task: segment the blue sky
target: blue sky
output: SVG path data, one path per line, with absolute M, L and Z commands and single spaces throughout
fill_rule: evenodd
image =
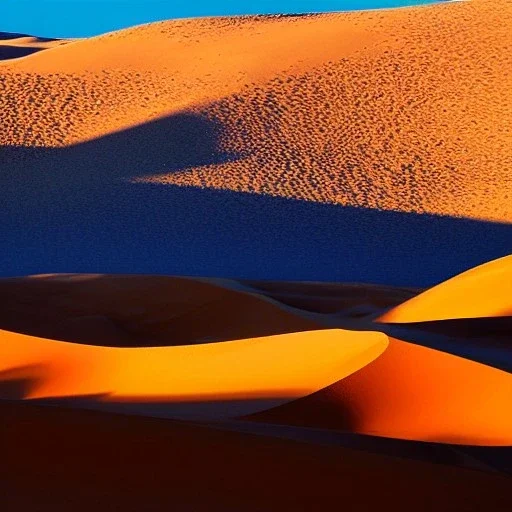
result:
M 48 37 L 82 37 L 94 35 L 138 24 L 165 19 L 215 15 L 230 15 L 285 12 L 290 13 L 318 11 L 332 11 L 392 7 L 416 4 L 429 3 L 434 0 L 0 0 L 0 32 L 16 32 Z

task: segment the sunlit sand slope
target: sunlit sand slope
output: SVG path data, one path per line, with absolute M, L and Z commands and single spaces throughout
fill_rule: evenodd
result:
M 279 405 L 315 392 L 358 370 L 379 356 L 388 347 L 387 335 L 375 332 L 355 332 L 336 330 L 326 330 L 220 343 L 173 347 L 137 348 L 118 348 L 81 345 L 37 338 L 0 330 L 0 380 L 20 383 L 20 389 L 7 388 L 19 398 L 27 399 L 64 398 L 85 400 L 89 405 L 109 409 L 109 404 L 126 404 L 132 411 L 170 417 L 216 418 L 239 416 Z
M 330 428 L 380 436 L 459 444 L 512 446 L 512 415 L 510 409 L 512 394 L 512 374 L 441 352 L 390 338 L 389 346 L 382 356 L 352 375 L 309 397 L 260 414 L 252 418 L 262 421 Z
M 0 488 L 4 490 L 2 503 L 11 512 L 34 510 L 101 512 L 121 509 L 130 512 L 171 510 L 205 512 L 340 510 L 340 504 L 352 511 L 379 510 L 451 511 L 480 512 L 484 510 L 511 510 L 510 479 L 494 474 L 355 451 L 334 446 L 318 446 L 251 435 L 224 432 L 161 420 L 79 410 L 37 407 L 26 403 L 0 403 L 0 438 L 3 442 Z
M 421 322 L 425 321 L 464 318 L 512 316 L 512 256 L 508 256 L 487 263 L 467 271 L 425 291 L 391 310 L 380 317 L 377 321 L 392 323 Z
M 213 127 L 191 135 L 186 144 L 211 148 L 224 158 L 178 169 L 171 155 L 163 165 L 151 165 L 153 155 L 162 151 L 160 143 L 135 149 L 140 155 L 136 169 L 130 169 L 130 178 L 156 183 L 215 188 L 394 211 L 438 214 L 512 222 L 511 133 L 511 44 L 512 4 L 505 0 L 476 0 L 413 8 L 297 17 L 226 18 L 161 22 L 78 42 L 2 65 L 0 86 L 1 146 L 60 147 L 83 142 L 163 116 L 180 113 L 196 116 Z M 101 158 L 112 158 L 106 154 L 88 165 L 101 168 Z

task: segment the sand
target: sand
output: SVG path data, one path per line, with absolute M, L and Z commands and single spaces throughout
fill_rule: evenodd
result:
M 512 420 L 508 406 L 512 392 L 512 377 L 509 373 L 435 350 L 415 345 L 391 338 L 387 350 L 377 359 L 352 375 L 313 395 L 247 419 L 273 423 L 291 424 L 347 431 L 387 437 L 467 445 L 508 446 L 512 445 Z
M 505 0 L 476 0 L 402 9 L 317 15 L 201 19 L 160 22 L 69 43 L 13 34 L 0 37 L 0 104 L 1 228 L 6 240 L 0 255 L 0 274 L 58 273 L 0 280 L 0 435 L 3 460 L 0 488 L 10 510 L 248 510 L 375 510 L 510 510 L 509 482 L 502 474 L 510 469 L 512 379 L 510 257 L 478 265 L 508 252 L 512 217 L 511 88 L 512 4 Z M 301 279 L 360 280 L 382 284 L 296 282 Z M 183 423 L 174 419 L 217 421 L 214 425 Z M 208 278 L 132 274 L 137 273 L 216 276 Z M 409 443 L 394 453 L 391 443 Z
M 379 356 L 387 348 L 387 337 L 380 333 L 333 330 L 324 330 L 218 343 L 203 343 L 190 346 L 138 348 L 117 348 L 69 343 L 32 337 L 0 330 L 0 348 L 2 355 L 0 374 L 2 382 L 19 383 L 18 399 L 68 399 L 67 404 L 73 405 L 72 399 L 77 399 L 78 406 L 96 407 L 108 410 L 112 403 L 114 410 L 128 408 L 135 413 L 175 418 L 223 419 L 246 415 L 280 405 L 313 393 L 360 369 Z M 0 394 L 0 398 L 11 398 L 12 385 L 7 396 Z
M 190 134 L 199 148 L 207 146 L 219 154 L 215 162 L 196 162 L 176 170 L 172 159 L 155 166 L 154 155 L 162 146 L 139 148 L 148 156 L 135 163 L 140 176 L 131 169 L 129 180 L 155 183 L 220 189 L 392 211 L 438 214 L 507 223 L 512 220 L 510 130 L 511 111 L 507 93 L 511 89 L 510 30 L 512 7 L 506 0 L 476 0 L 404 9 L 292 17 L 259 17 L 206 19 L 156 23 L 77 42 L 2 64 L 0 106 L 3 127 L 0 144 L 9 147 L 67 147 L 169 116 L 191 116 L 206 127 Z
M 406 460 L 331 446 L 318 446 L 251 435 L 224 432 L 162 420 L 67 409 L 44 408 L 29 404 L 0 403 L 0 439 L 9 439 L 2 449 L 3 462 L 0 481 L 9 511 L 39 510 L 66 511 L 71 507 L 79 511 L 124 509 L 129 511 L 173 509 L 188 511 L 337 510 L 341 504 L 355 511 L 384 507 L 393 510 L 454 511 L 508 510 L 511 505 L 508 478 L 496 474 Z
M 68 43 L 68 40 L 37 37 L 20 34 L 16 34 L 0 32 L 0 61 L 11 59 L 18 59 L 35 53 L 44 50 L 55 48 Z
M 512 418 L 508 414 L 512 382 L 510 373 L 500 370 L 510 357 L 509 323 L 493 329 L 492 316 L 483 327 L 483 335 L 464 333 L 464 325 L 451 322 L 449 332 L 419 324 L 396 333 L 378 320 L 389 304 L 406 300 L 399 308 L 447 286 L 458 292 L 471 308 L 482 294 L 470 295 L 463 275 L 424 292 L 371 286 L 261 282 L 145 276 L 72 275 L 37 276 L 0 280 L 0 294 L 7 306 L 0 316 L 1 339 L 4 353 L 2 381 L 21 384 L 8 386 L 4 399 L 16 392 L 21 399 L 66 399 L 66 404 L 156 416 L 222 418 L 248 416 L 242 411 L 261 411 L 251 421 L 304 426 L 410 440 L 488 446 L 512 445 Z M 502 269 L 507 257 L 469 271 L 467 276 L 494 275 L 485 269 Z M 454 344 L 438 343 L 439 332 L 448 332 Z M 506 291 L 507 281 L 501 278 L 492 289 Z M 60 342 L 47 339 L 54 332 L 60 333 Z M 493 361 L 492 346 L 500 347 Z
M 510 298 L 512 294 L 512 256 L 507 256 L 469 270 L 446 281 L 436 286 L 392 309 L 380 317 L 377 321 L 392 323 L 420 322 L 461 318 L 501 317 L 512 316 L 512 306 Z
M 5 304 L 0 313 L 0 322 L 3 329 L 46 338 L 97 345 L 124 346 L 149 346 L 186 345 L 211 341 L 227 341 L 318 329 L 317 321 L 296 314 L 294 310 L 250 290 L 236 289 L 236 283 L 200 280 L 162 276 L 82 275 L 49 275 L 0 280 L 0 301 Z

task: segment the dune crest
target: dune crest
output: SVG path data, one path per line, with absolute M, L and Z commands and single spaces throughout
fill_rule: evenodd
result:
M 512 446 L 512 415 L 510 409 L 512 393 L 512 374 L 478 363 L 438 351 L 390 338 L 388 349 L 379 358 L 348 377 L 310 396 L 248 418 L 271 423 L 290 424 L 349 431 L 364 434 L 396 438 L 444 443 L 490 446 Z
M 68 40 L 36 37 L 23 34 L 16 34 L 0 32 L 0 66 L 4 60 L 20 59 L 44 50 L 53 49 L 66 44 L 69 42 Z
M 79 404 L 106 409 L 143 411 L 150 409 L 149 415 L 172 417 L 213 418 L 232 417 L 251 413 L 279 405 L 315 392 L 356 371 L 381 355 L 388 345 L 387 336 L 376 332 L 353 332 L 337 330 L 325 330 L 219 343 L 172 347 L 136 348 L 118 348 L 82 345 L 37 338 L 0 330 L 1 354 L 0 369 L 7 381 L 17 380 L 30 383 L 23 399 L 78 399 Z
M 135 185 L 142 182 L 244 192 L 380 210 L 461 217 L 507 223 L 512 222 L 510 128 L 511 40 L 512 4 L 504 0 L 474 0 L 413 8 L 293 17 L 256 17 L 186 20 L 145 25 L 78 42 L 11 63 L 3 62 L 0 101 L 3 128 L 0 145 L 13 147 L 68 147 L 170 116 L 196 116 L 215 128 L 219 141 L 201 129 L 186 142 L 205 148 L 213 143 L 217 152 L 224 155 L 220 162 L 204 161 L 183 167 L 161 154 L 161 143 L 134 149 L 142 156 L 134 169 L 118 171 Z M 103 162 L 95 160 L 93 166 L 101 168 Z M 39 169 L 37 158 L 29 164 Z
M 467 318 L 512 316 L 512 254 L 484 264 L 469 270 L 425 291 L 394 308 L 378 318 L 377 322 L 392 323 L 402 323 Z

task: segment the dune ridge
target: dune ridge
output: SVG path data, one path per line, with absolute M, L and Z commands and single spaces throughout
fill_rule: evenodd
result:
M 92 405 L 107 408 L 109 403 L 158 402 L 162 404 L 162 415 L 169 417 L 221 418 L 238 416 L 278 405 L 316 391 L 355 371 L 380 355 L 387 347 L 387 336 L 380 333 L 325 330 L 218 343 L 208 343 L 190 346 L 139 348 L 112 348 L 46 340 L 4 331 L 0 332 L 1 353 L 0 372 L 6 381 L 23 380 L 30 383 L 22 399 L 64 399 L 92 397 Z M 237 401 L 230 408 L 223 403 L 229 400 Z
M 471 318 L 512 316 L 512 255 L 483 264 L 469 270 L 425 291 L 400 305 L 395 307 L 378 318 L 378 322 L 396 323 L 419 322 L 460 318 Z
M 503 0 L 474 0 L 413 8 L 297 17 L 259 17 L 188 20 L 152 24 L 97 37 L 2 65 L 1 102 L 3 133 L 0 144 L 9 147 L 65 147 L 173 114 L 193 113 L 219 127 L 218 150 L 233 158 L 217 164 L 204 164 L 168 174 L 172 160 L 159 168 L 146 168 L 139 181 L 165 184 L 230 190 L 383 210 L 438 214 L 508 223 L 512 220 L 510 174 L 510 75 L 509 28 L 512 17 L 511 3 Z M 140 150 L 150 155 L 160 150 L 149 147 Z
M 253 421 L 307 426 L 355 432 L 371 435 L 465 445 L 502 446 L 512 446 L 512 420 L 508 405 L 512 396 L 512 374 L 478 363 L 435 350 L 391 338 L 387 349 L 380 357 L 346 378 L 310 396 L 248 418 Z
M 400 340 L 387 328 L 382 328 L 390 337 L 376 331 L 386 324 L 374 320 L 375 312 L 418 292 L 417 301 L 427 292 L 374 287 L 330 285 L 315 283 L 244 282 L 151 276 L 75 275 L 40 276 L 0 280 L 0 296 L 12 302 L 0 317 L 0 328 L 23 326 L 32 337 L 2 330 L 3 351 L 12 356 L 4 361 L 2 379 L 9 397 L 18 382 L 25 398 L 53 399 L 55 404 L 106 408 L 113 411 L 147 415 L 187 416 L 202 407 L 205 417 L 239 417 L 247 410 L 261 412 L 244 414 L 251 421 L 320 428 L 403 439 L 486 446 L 507 446 L 512 444 L 512 419 L 507 413 L 512 391 L 512 376 L 507 372 L 439 350 L 428 347 L 428 338 L 436 333 L 426 328 L 422 331 L 427 347 Z M 485 292 L 470 294 L 464 280 L 493 289 L 504 305 L 507 300 L 507 282 L 500 273 L 510 258 L 503 258 L 476 268 L 435 288 L 450 288 L 466 300 L 469 309 Z M 99 315 L 138 335 L 117 338 L 105 344 L 127 347 L 144 346 L 143 337 L 176 347 L 147 348 L 113 348 L 75 338 L 77 330 L 70 328 L 77 319 L 78 331 L 91 327 L 88 336 L 93 341 L 99 333 L 97 319 Z M 232 352 L 236 372 L 220 380 L 214 368 L 231 357 L 225 352 L 238 345 L 249 352 Z M 32 335 L 50 333 L 49 325 L 60 322 L 62 338 L 73 344 L 40 339 Z M 350 357 L 352 348 L 362 356 L 331 372 L 334 355 Z M 154 369 L 147 390 L 139 381 L 146 368 L 165 368 L 165 376 Z M 268 388 L 255 385 L 265 383 L 264 372 L 251 373 L 256 357 L 269 372 Z M 185 364 L 184 380 L 177 381 L 168 368 Z M 404 340 L 414 341 L 422 325 L 416 323 L 414 331 L 401 330 Z M 471 334 L 459 336 L 459 343 L 471 347 Z M 492 336 L 506 337 L 508 324 L 504 324 Z M 262 333 L 259 326 L 265 323 L 267 338 L 247 339 Z M 189 390 L 182 397 L 172 393 L 175 387 Z M 207 366 L 195 370 L 193 359 Z M 204 375 L 194 384 L 189 375 Z M 310 389 L 300 385 L 305 382 L 317 382 Z M 457 324 L 450 323 L 451 332 L 457 333 Z M 37 388 L 49 384 L 50 393 Z M 283 360 L 297 358 L 290 366 Z M 511 352 L 507 342 L 501 350 Z M 361 310 L 361 297 L 368 302 Z M 487 332 L 493 327 L 487 317 Z M 311 361 L 304 360 L 309 349 Z M 253 345 L 260 342 L 261 353 Z
M 0 32 L 0 65 L 4 60 L 13 59 L 20 59 L 43 50 L 51 49 L 69 43 L 69 40 L 36 37 L 23 34 L 17 34 L 2 32 Z

